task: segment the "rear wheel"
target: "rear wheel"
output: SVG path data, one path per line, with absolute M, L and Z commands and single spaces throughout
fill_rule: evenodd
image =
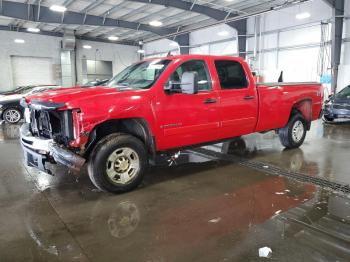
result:
M 287 125 L 283 128 L 279 129 L 278 133 L 279 135 L 280 140 L 283 146 L 287 148 L 296 148 L 300 147 L 303 143 L 305 139 L 307 127 L 307 123 L 303 117 L 300 113 L 295 113 L 290 119 Z
M 137 187 L 141 183 L 148 164 L 147 152 L 143 143 L 135 137 L 125 134 L 113 134 L 104 138 L 97 144 L 90 157 L 88 168 L 89 177 L 95 186 L 101 190 L 116 193 L 120 193 L 129 191 Z
M 22 115 L 20 111 L 18 109 L 14 108 L 8 108 L 10 109 L 6 109 L 3 114 L 3 118 L 7 123 L 12 124 L 18 123 L 21 119 Z

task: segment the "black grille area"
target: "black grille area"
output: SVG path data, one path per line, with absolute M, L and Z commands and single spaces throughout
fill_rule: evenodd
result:
M 30 130 L 34 136 L 50 139 L 54 139 L 57 143 L 67 145 L 74 137 L 74 133 L 72 112 L 68 110 L 64 111 L 48 110 L 39 110 L 31 109 L 30 116 Z

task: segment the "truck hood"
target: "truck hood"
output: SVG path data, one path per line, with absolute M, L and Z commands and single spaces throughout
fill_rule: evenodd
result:
M 121 92 L 115 88 L 97 87 L 88 87 L 90 88 L 82 87 L 73 87 L 71 88 L 64 88 L 52 90 L 37 94 L 26 97 L 26 101 L 30 104 L 32 100 L 44 102 L 63 103 L 67 104 L 73 102 L 73 101 L 84 100 L 91 98 L 92 99 L 96 98 L 100 96 L 111 95 Z

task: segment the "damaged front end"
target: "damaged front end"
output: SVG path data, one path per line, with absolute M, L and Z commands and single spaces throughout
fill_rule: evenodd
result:
M 24 151 L 27 166 L 35 167 L 47 173 L 51 174 L 52 172 L 46 167 L 46 163 L 61 164 L 78 171 L 85 163 L 85 159 L 73 151 L 69 149 L 69 142 L 74 140 L 75 133 L 74 135 L 73 115 L 72 110 L 57 110 L 64 107 L 65 103 L 55 103 L 38 101 L 32 100 L 29 106 L 23 99 L 20 104 L 25 108 L 25 115 L 26 123 L 22 125 L 20 132 L 22 147 Z

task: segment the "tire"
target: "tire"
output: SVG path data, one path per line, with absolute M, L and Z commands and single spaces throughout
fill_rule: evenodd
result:
M 305 139 L 307 127 L 307 123 L 303 117 L 300 113 L 295 113 L 290 119 L 287 125 L 283 128 L 279 129 L 278 133 L 279 135 L 280 140 L 283 146 L 289 149 L 296 148 L 300 147 L 303 143 Z
M 15 108 L 7 108 L 3 113 L 2 117 L 5 122 L 11 124 L 15 124 L 19 122 L 22 118 L 22 114 L 21 111 Z
M 97 188 L 103 191 L 115 193 L 121 193 L 129 191 L 137 187 L 142 181 L 148 165 L 148 157 L 146 148 L 142 141 L 135 137 L 127 134 L 120 133 L 116 133 L 107 136 L 98 142 L 90 156 L 88 166 L 88 173 L 91 181 Z

